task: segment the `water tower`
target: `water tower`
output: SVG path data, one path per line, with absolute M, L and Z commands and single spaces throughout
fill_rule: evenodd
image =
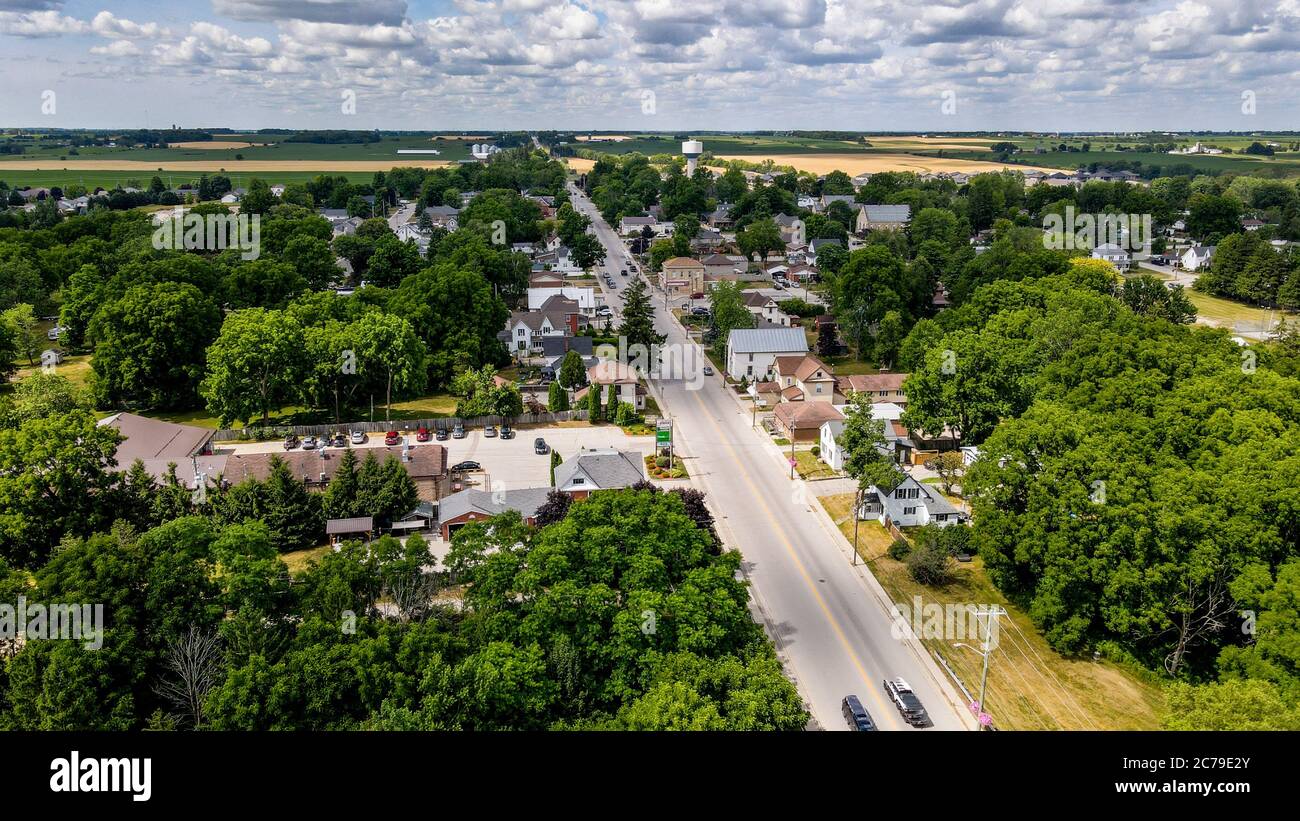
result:
M 682 143 L 682 152 L 686 160 L 686 172 L 687 176 L 693 175 L 696 167 L 697 160 L 703 153 L 703 143 L 698 140 L 687 140 Z

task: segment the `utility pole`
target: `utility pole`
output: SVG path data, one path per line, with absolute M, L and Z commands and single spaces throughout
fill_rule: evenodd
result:
M 862 501 L 862 490 L 860 485 L 855 493 L 854 505 L 852 513 L 854 517 L 854 529 L 853 552 L 851 559 L 851 565 L 856 566 L 858 555 L 858 541 L 860 516 Z
M 982 729 L 991 725 L 992 719 L 985 710 L 987 681 L 991 655 L 993 650 L 992 641 L 992 633 L 999 617 L 1007 614 L 1007 610 L 998 605 L 976 607 L 973 612 L 977 619 L 984 616 L 984 638 L 980 649 L 958 642 L 954 646 L 966 647 L 980 653 L 983 661 L 978 701 L 969 706 L 975 714 Z

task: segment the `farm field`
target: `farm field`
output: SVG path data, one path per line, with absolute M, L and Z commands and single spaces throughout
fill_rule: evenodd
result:
M 933 157 L 900 153 L 880 153 L 858 152 L 837 154 L 825 153 L 820 154 L 714 155 L 719 161 L 742 160 L 752 162 L 770 160 L 777 165 L 788 165 L 802 171 L 818 174 L 839 170 L 851 175 L 891 171 L 976 173 L 990 171 L 999 171 L 1009 168 L 1021 170 L 1038 167 L 1049 172 L 1053 169 L 1029 165 L 1014 165 L 993 161 L 968 160 L 943 157 Z
M 400 164 L 398 149 L 436 149 L 442 152 L 438 159 L 453 161 L 469 158 L 469 141 L 464 139 L 439 139 L 427 135 L 387 136 L 376 142 L 335 144 L 287 142 L 284 135 L 221 135 L 214 135 L 214 140 L 178 143 L 169 148 L 81 147 L 72 155 L 68 146 L 41 139 L 21 143 L 26 147 L 25 153 L 10 159 L 0 160 L 0 165 L 11 162 L 100 160 L 154 162 L 160 163 L 190 160 L 235 162 L 237 153 L 244 160 L 253 161 L 268 160 L 278 162 L 294 161 L 335 162 L 370 161 L 392 161 Z

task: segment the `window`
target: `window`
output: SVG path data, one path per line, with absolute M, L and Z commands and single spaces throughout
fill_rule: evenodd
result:
M 585 479 L 582 477 L 576 477 L 572 479 L 572 484 L 576 485 L 580 485 L 585 484 Z
M 748 359 L 749 363 L 754 361 L 754 356 L 751 352 L 749 355 L 748 353 Z
M 913 506 L 914 507 L 904 507 L 904 515 L 915 515 L 917 508 Z
M 746 374 L 748 375 L 752 375 L 753 373 L 753 366 L 752 365 L 748 366 L 747 365 Z
M 949 515 L 945 514 L 935 514 L 934 519 L 939 522 L 946 521 Z

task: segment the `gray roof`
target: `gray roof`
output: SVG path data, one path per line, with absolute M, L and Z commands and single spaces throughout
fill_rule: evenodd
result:
M 818 238 L 810 241 L 809 244 L 810 249 L 815 253 L 820 248 L 830 245 L 843 247 L 842 241 L 837 238 Z
M 728 337 L 728 350 L 740 353 L 775 353 L 808 352 L 807 340 L 802 328 L 793 328 L 779 327 L 756 329 L 732 329 Z
M 643 460 L 639 453 L 610 449 L 582 451 L 566 460 L 555 469 L 555 481 L 558 488 L 569 484 L 576 474 L 581 473 L 591 482 L 591 489 L 613 489 L 629 487 L 645 478 Z
M 828 205 L 834 202 L 841 202 L 852 203 L 854 200 L 854 195 L 832 195 L 824 194 L 820 197 L 823 204 Z
M 135 459 L 166 459 L 179 462 L 195 455 L 204 449 L 215 433 L 212 429 L 178 424 L 128 413 L 118 413 L 99 421 L 97 425 L 111 427 L 118 431 L 124 438 L 114 454 L 120 470 L 129 469 Z
M 889 205 L 867 204 L 862 206 L 869 222 L 884 223 L 907 223 L 910 219 L 910 205 Z
M 590 357 L 593 353 L 593 338 L 589 336 L 552 336 L 542 338 L 543 356 L 550 358 L 561 358 L 570 350 L 577 351 L 582 357 Z
M 359 517 L 327 520 L 326 527 L 326 535 L 336 535 L 362 533 L 373 531 L 374 527 L 373 517 Z
M 450 217 L 458 215 L 459 209 L 449 206 L 427 206 L 424 210 L 431 218 L 436 217 Z
M 546 500 L 551 488 L 520 488 L 495 492 L 469 488 L 450 495 L 439 501 L 439 520 L 448 521 L 472 512 L 486 516 L 494 516 L 510 510 L 518 511 L 525 520 L 534 516 L 537 510 Z

